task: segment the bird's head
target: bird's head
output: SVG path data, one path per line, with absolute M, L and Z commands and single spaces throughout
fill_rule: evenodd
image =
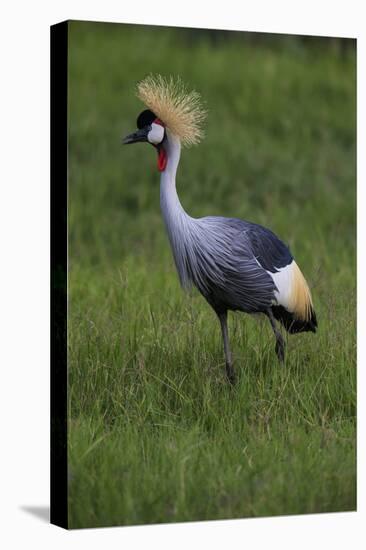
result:
M 165 169 L 167 162 L 167 156 L 163 144 L 166 134 L 165 125 L 151 110 L 147 109 L 140 113 L 137 119 L 137 130 L 124 138 L 122 142 L 124 144 L 130 144 L 140 142 L 148 142 L 158 149 L 158 168 L 161 172 Z
M 168 161 L 165 143 L 170 133 L 178 137 L 182 144 L 188 146 L 199 143 L 203 136 L 201 125 L 206 116 L 206 111 L 201 108 L 200 95 L 194 91 L 188 92 L 180 79 L 166 79 L 160 75 L 154 76 L 150 75 L 140 82 L 137 87 L 137 97 L 149 108 L 140 113 L 137 119 L 137 130 L 123 139 L 123 144 L 128 144 L 140 142 L 148 142 L 158 149 L 158 169 L 163 172 Z

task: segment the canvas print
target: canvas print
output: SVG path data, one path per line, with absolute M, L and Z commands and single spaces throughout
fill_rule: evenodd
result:
M 349 39 L 69 21 L 51 28 L 52 384 L 51 521 L 64 527 L 75 528 L 213 520 L 356 510 L 356 40 Z

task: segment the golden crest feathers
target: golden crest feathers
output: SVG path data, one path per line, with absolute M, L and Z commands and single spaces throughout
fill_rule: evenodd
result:
M 180 138 L 182 145 L 187 146 L 193 145 L 199 143 L 204 136 L 202 125 L 207 113 L 202 107 L 200 94 L 194 90 L 189 93 L 179 76 L 175 81 L 173 77 L 165 78 L 160 75 L 150 75 L 138 83 L 137 88 L 137 96 L 165 125 L 172 133 Z

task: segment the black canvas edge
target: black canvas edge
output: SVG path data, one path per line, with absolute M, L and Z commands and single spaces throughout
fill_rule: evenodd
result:
M 68 529 L 68 477 L 67 454 L 67 159 L 68 115 L 67 111 L 68 67 L 68 22 L 62 22 L 50 27 L 50 101 L 51 105 L 50 122 L 51 188 L 50 192 L 51 228 L 50 272 L 51 282 L 51 358 L 50 388 L 51 398 L 51 452 L 50 469 L 51 473 L 50 500 L 50 519 L 51 523 Z

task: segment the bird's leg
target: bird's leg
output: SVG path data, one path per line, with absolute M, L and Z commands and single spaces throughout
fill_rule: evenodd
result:
M 274 333 L 276 338 L 276 343 L 275 350 L 279 360 L 283 363 L 285 356 L 285 342 L 283 337 L 281 333 L 276 324 L 276 322 L 272 311 L 270 307 L 267 311 L 268 316 Z
M 228 333 L 227 322 L 227 313 L 226 311 L 218 314 L 221 326 L 223 340 L 224 344 L 224 348 L 226 363 L 226 370 L 227 376 L 231 384 L 235 384 L 236 380 L 235 372 L 233 366 L 232 355 L 230 350 Z

